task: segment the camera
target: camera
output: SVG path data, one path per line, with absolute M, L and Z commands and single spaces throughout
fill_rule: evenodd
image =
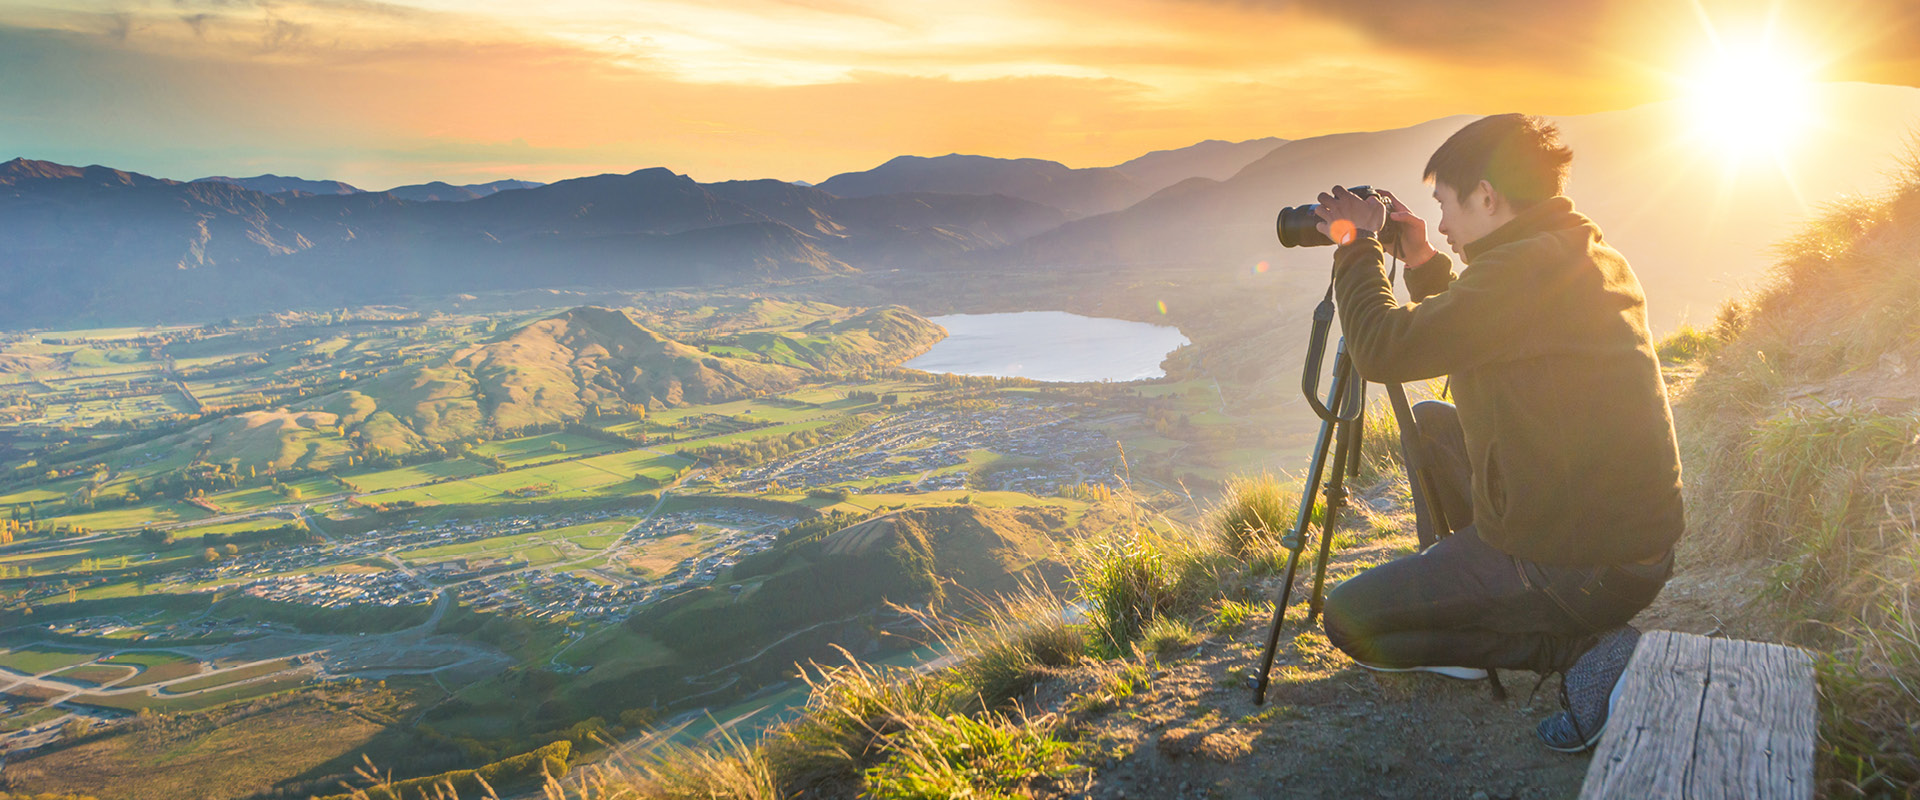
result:
M 1276 232 L 1282 245 L 1286 247 L 1309 247 L 1331 245 L 1335 242 L 1319 231 L 1317 226 L 1321 221 L 1316 215 L 1319 203 L 1284 208 L 1279 212 L 1276 224 Z M 1381 243 L 1389 252 L 1393 251 L 1398 228 L 1389 220 L 1378 233 Z M 1371 187 L 1363 185 L 1348 188 L 1351 193 L 1363 198 L 1378 198 L 1391 209 L 1392 201 Z

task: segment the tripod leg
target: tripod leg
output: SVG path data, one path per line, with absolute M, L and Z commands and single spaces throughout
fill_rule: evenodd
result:
M 1327 502 L 1323 516 L 1321 538 L 1315 562 L 1315 572 L 1312 591 L 1309 597 L 1308 624 L 1318 617 L 1322 607 L 1324 584 L 1331 548 L 1332 539 L 1349 496 L 1344 473 L 1336 472 L 1328 481 L 1325 491 Z M 1349 457 L 1358 447 L 1361 430 L 1355 423 L 1343 423 L 1337 439 L 1335 462 Z

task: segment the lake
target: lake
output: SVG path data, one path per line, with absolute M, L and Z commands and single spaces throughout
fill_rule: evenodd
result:
M 1058 311 L 946 315 L 929 318 L 950 334 L 924 354 L 905 363 L 905 367 L 930 372 L 985 376 L 1019 377 L 1052 382 L 1128 381 L 1164 377 L 1160 364 L 1167 354 L 1190 341 L 1175 327 L 1116 319 L 1090 317 Z

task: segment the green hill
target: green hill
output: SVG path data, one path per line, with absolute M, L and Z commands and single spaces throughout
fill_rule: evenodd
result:
M 788 632 L 838 617 L 879 608 L 884 604 L 924 605 L 981 596 L 1017 588 L 1023 581 L 1049 582 L 1065 575 L 1051 531 L 1063 524 L 1058 511 L 1046 509 L 998 509 L 956 505 L 917 508 L 893 512 L 821 537 L 793 542 L 740 564 L 731 577 L 744 588 L 737 600 L 725 586 L 703 588 L 630 621 L 631 627 L 685 653 L 720 653 L 774 640 Z
M 374 454 L 406 455 L 437 446 L 588 418 L 593 410 L 620 411 L 630 404 L 668 407 L 716 403 L 792 389 L 811 371 L 880 368 L 917 356 L 945 335 L 940 327 L 897 306 L 863 310 L 834 323 L 832 316 L 850 310 L 810 303 L 804 307 L 753 308 L 754 316 L 803 325 L 803 331 L 753 330 L 704 348 L 686 344 L 641 324 L 625 311 L 589 306 L 571 309 L 433 360 L 391 369 L 343 389 L 282 408 L 251 411 L 220 418 L 159 440 L 160 446 L 199 453 L 201 460 L 235 470 L 344 467 L 348 456 Z

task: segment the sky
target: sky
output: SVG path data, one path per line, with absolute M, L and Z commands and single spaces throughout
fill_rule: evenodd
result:
M 462 184 L 509 177 L 543 181 L 660 166 L 706 181 L 759 178 L 818 181 L 904 154 L 1050 158 L 1073 167 L 1110 166 L 1150 151 L 1213 139 L 1290 138 L 1401 127 L 1448 115 L 1521 111 L 1559 116 L 1613 110 L 1676 97 L 1704 51 L 1762 40 L 1820 79 L 1920 85 L 1920 3 L 1902 0 L 1358 0 L 1347 3 L 1286 0 L 707 0 L 0 0 L 0 156 L 107 165 L 171 178 L 272 173 L 341 180 L 372 190 L 436 179 Z

